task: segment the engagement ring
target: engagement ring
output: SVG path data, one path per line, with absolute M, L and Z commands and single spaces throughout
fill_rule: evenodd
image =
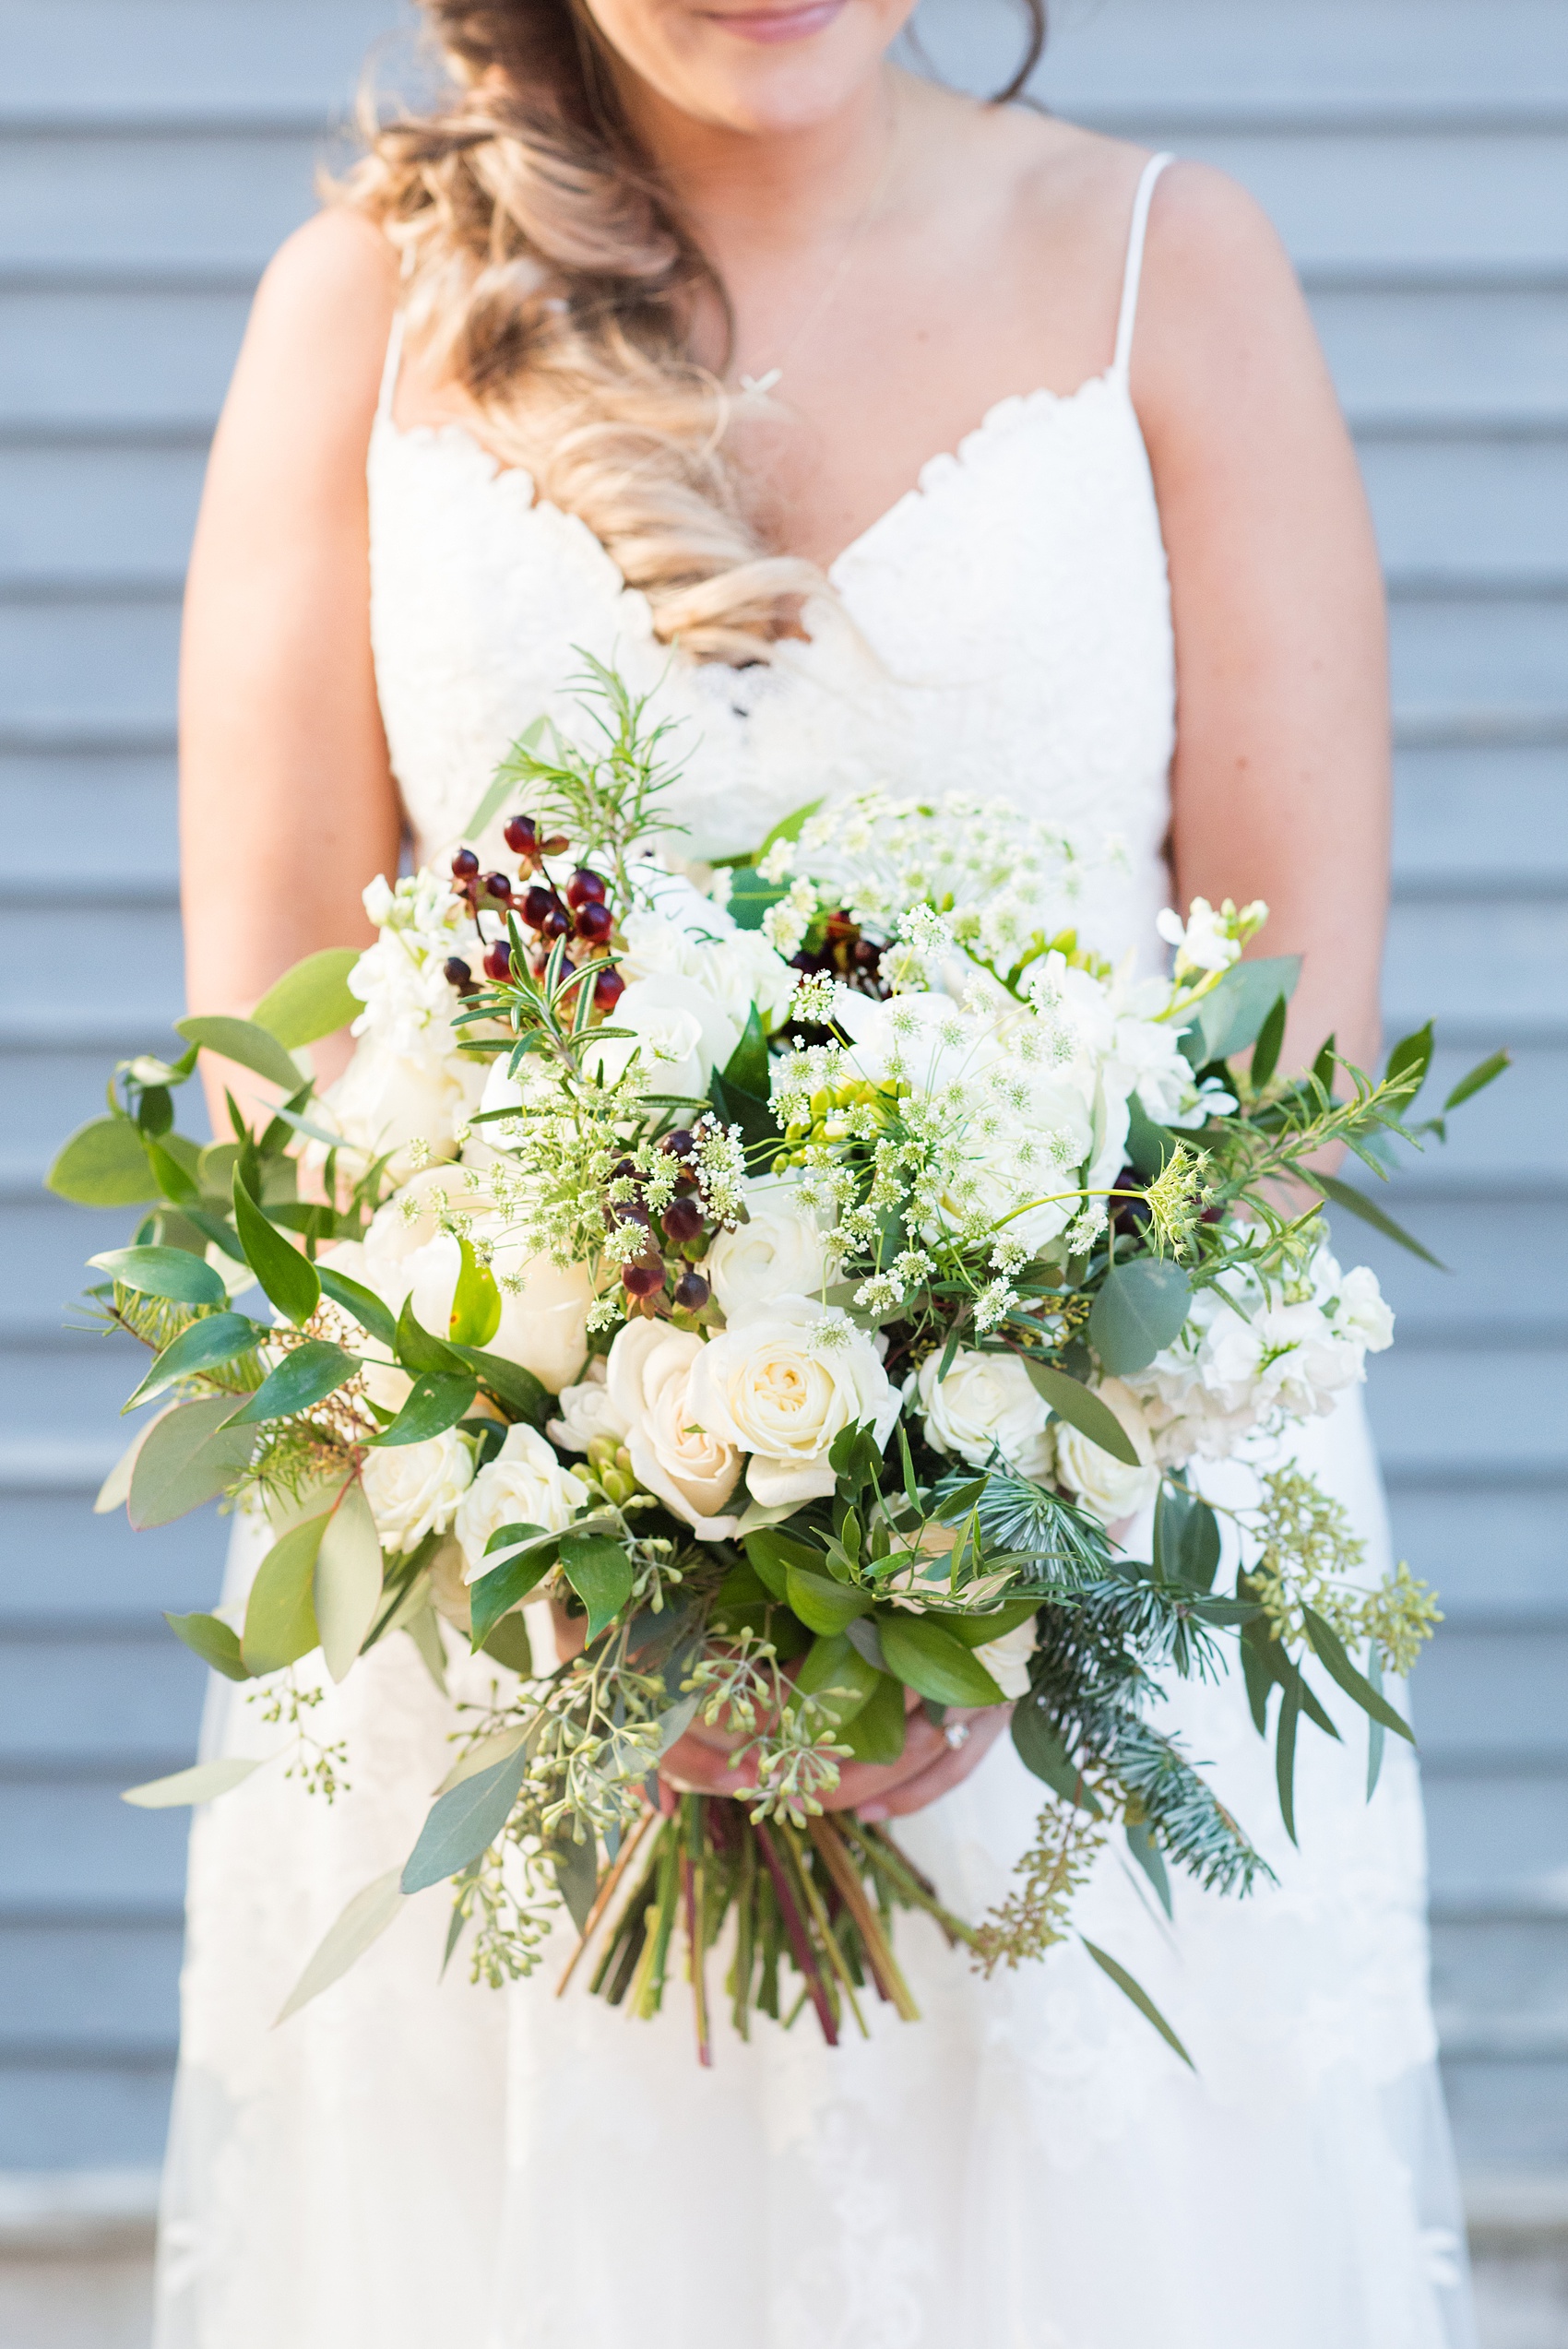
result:
M 956 1721 L 945 1725 L 943 1734 L 948 1746 L 955 1750 L 960 1750 L 968 1741 L 971 1733 L 970 1726 L 966 1722 Z

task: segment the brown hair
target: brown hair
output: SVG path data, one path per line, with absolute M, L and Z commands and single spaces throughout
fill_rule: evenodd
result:
M 729 396 L 688 348 L 694 297 L 703 289 L 730 314 L 723 287 L 625 121 L 598 30 L 579 0 L 422 0 L 452 80 L 448 101 L 429 113 L 365 124 L 369 152 L 340 185 L 339 196 L 380 222 L 404 254 L 410 326 L 480 409 L 490 446 L 532 474 L 539 494 L 581 518 L 650 605 L 657 636 L 706 659 L 754 660 L 794 626 L 800 599 L 823 585 L 814 565 L 766 552 L 750 517 L 727 444 Z M 1018 94 L 1044 48 L 1046 0 L 1024 0 L 1030 28 L 1025 58 L 997 103 Z

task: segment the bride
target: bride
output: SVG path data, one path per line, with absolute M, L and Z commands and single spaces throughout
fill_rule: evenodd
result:
M 1386 682 L 1376 561 L 1353 459 L 1291 271 L 1256 208 L 1225 179 L 1007 104 L 977 105 L 890 64 L 912 0 L 425 0 L 452 78 L 429 113 L 380 129 L 347 186 L 267 270 L 217 440 L 192 569 L 184 673 L 186 915 L 193 1005 L 239 1010 L 301 954 L 368 936 L 359 894 L 411 835 L 421 860 L 450 853 L 509 740 L 542 710 L 570 728 L 580 647 L 613 662 L 680 727 L 686 854 L 743 848 L 802 801 L 868 785 L 1002 794 L 1123 855 L 1083 919 L 1102 952 L 1147 951 L 1167 897 L 1265 898 L 1270 953 L 1305 952 L 1292 1043 L 1372 1062 L 1387 813 Z M 1081 1912 L 1175 2021 L 1197 2064 L 1191 2074 L 1075 1947 L 984 1987 L 915 1920 L 901 1941 L 926 2020 L 837 2050 L 773 2029 L 698 2072 L 679 2007 L 647 2026 L 537 1977 L 503 1994 L 439 1975 L 444 1904 L 425 1897 L 343 1982 L 276 2033 L 271 2017 L 347 1895 L 404 1857 L 445 1764 L 451 1714 L 408 1643 L 388 1643 L 315 1716 L 318 1736 L 349 1740 L 350 1792 L 328 1809 L 267 1772 L 196 1821 L 184 2028 L 160 2286 L 159 2349 L 1451 2349 L 1472 2341 L 1427 2006 L 1421 1821 L 1413 1763 L 1394 1754 L 1369 1805 L 1363 1753 L 1317 1738 L 1301 1764 L 1300 1854 L 1288 1842 L 1238 1678 L 1180 1690 L 1168 1716 L 1274 1863 L 1279 1884 L 1241 1904 L 1180 1885 L 1171 1927 L 1107 1855 Z M 886 1818 L 969 1914 L 997 1899 L 1028 1838 L 1035 1790 L 1006 1739 L 948 1743 L 920 1716 L 898 1767 L 848 1769 L 840 1798 Z M 1354 1510 L 1380 1573 L 1387 1542 L 1363 1418 L 1354 1403 L 1302 1440 L 1309 1463 Z M 261 1751 L 267 1727 L 226 1683 L 208 1725 L 211 1746 Z M 716 1784 L 725 1757 L 688 1738 L 668 1763 L 678 1784 Z M 229 1596 L 243 1589 L 256 1547 L 240 1524 Z

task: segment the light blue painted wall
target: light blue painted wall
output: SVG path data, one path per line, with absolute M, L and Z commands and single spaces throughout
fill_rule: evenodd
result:
M 1301 266 L 1362 453 L 1393 591 L 1400 752 L 1396 902 L 1386 982 L 1390 1018 L 1438 1010 L 1446 1072 L 1500 1038 L 1519 1048 L 1519 1070 L 1396 1203 L 1455 1269 L 1447 1279 L 1367 1246 L 1400 1311 L 1400 1344 L 1372 1386 L 1402 1548 L 1445 1591 L 1450 1622 L 1417 1689 L 1431 1810 L 1439 2002 L 1461 2149 L 1470 2163 L 1568 2165 L 1568 1732 L 1559 1694 L 1568 1666 L 1568 11 L 1543 0 L 1063 0 L 1043 91 L 1063 112 L 1222 163 L 1268 204 Z M 201 1688 L 158 1612 L 212 1599 L 220 1536 L 205 1522 L 139 1539 L 88 1513 L 90 1491 L 116 1448 L 125 1361 L 59 1324 L 98 1225 L 39 1192 L 48 1146 L 96 1103 L 108 1055 L 155 1040 L 179 1004 L 171 764 L 177 593 L 208 436 L 259 266 L 308 206 L 323 122 L 347 101 L 363 48 L 394 16 L 393 0 L 0 0 L 0 2167 L 152 2161 L 162 2133 L 174 2022 L 184 1821 L 126 1811 L 115 1790 L 189 1754 Z M 1010 45 L 998 0 L 927 0 L 932 51 L 980 82 Z

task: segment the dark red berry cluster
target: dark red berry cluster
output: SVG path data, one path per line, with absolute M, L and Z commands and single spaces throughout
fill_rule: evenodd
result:
M 695 1266 L 707 1252 L 713 1239 L 698 1193 L 695 1135 L 684 1128 L 662 1137 L 658 1148 L 665 1155 L 682 1162 L 675 1179 L 675 1194 L 659 1216 L 657 1227 L 641 1187 L 605 1208 L 606 1227 L 627 1250 L 621 1275 L 630 1311 L 648 1317 L 657 1314 L 666 1300 L 679 1310 L 695 1314 L 709 1301 L 709 1284 Z M 612 1180 L 640 1184 L 639 1170 L 630 1157 L 620 1160 L 612 1171 Z
M 482 913 L 512 917 L 537 940 L 529 959 L 538 977 L 558 940 L 579 950 L 576 965 L 568 953 L 562 967 L 566 977 L 582 962 L 603 956 L 612 943 L 614 922 L 603 877 L 586 866 L 573 872 L 563 894 L 549 875 L 544 860 L 564 853 L 569 845 L 564 836 L 540 836 L 535 819 L 519 815 L 509 820 L 503 832 L 508 847 L 519 859 L 517 883 L 499 871 L 481 874 L 478 856 L 467 847 L 457 851 L 450 862 L 456 892 L 469 902 L 483 935 Z M 485 978 L 499 984 L 521 976 L 505 930 L 486 947 L 482 964 Z M 602 1014 L 612 1012 L 625 989 L 620 974 L 608 961 L 594 980 L 594 1003 Z M 445 976 L 461 995 L 475 992 L 478 984 L 467 961 L 454 955 L 445 965 Z
M 879 997 L 885 992 L 878 977 L 884 947 L 863 934 L 849 914 L 841 908 L 826 915 L 821 945 L 814 949 L 803 949 L 791 957 L 791 967 L 808 974 L 831 974 L 858 991 Z

